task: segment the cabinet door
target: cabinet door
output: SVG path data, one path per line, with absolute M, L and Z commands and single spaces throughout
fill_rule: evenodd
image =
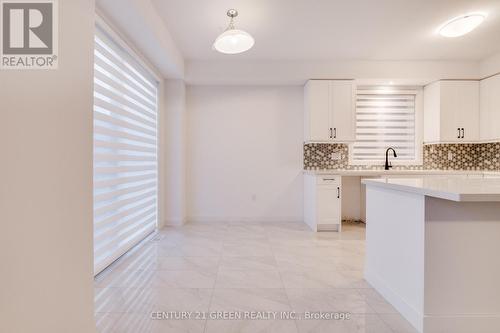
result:
M 441 89 L 440 82 L 434 82 L 424 87 L 424 143 L 435 143 L 440 141 L 441 131 L 440 127 L 441 111 L 441 102 L 440 104 L 441 96 Z
M 500 137 L 500 75 L 497 75 L 490 78 L 482 80 L 480 84 L 480 136 L 481 140 L 498 140 Z
M 330 119 L 330 85 L 328 80 L 309 80 L 305 88 L 305 141 L 330 141 L 330 127 L 329 123 Z
M 341 216 L 340 193 L 340 186 L 334 185 L 318 185 L 317 190 L 317 213 L 318 211 L 317 220 L 317 225 L 334 224 L 341 224 Z
M 330 94 L 331 116 L 330 123 L 333 130 L 333 141 L 339 142 L 354 141 L 355 139 L 355 102 L 354 81 L 346 80 L 330 81 Z
M 480 139 L 479 132 L 479 81 L 463 81 L 457 88 L 457 99 L 460 106 L 457 113 L 459 127 L 462 128 L 462 141 L 476 141 Z
M 463 89 L 463 81 L 444 81 L 439 82 L 440 88 L 440 133 L 440 142 L 460 142 L 462 141 L 460 128 L 462 127 L 460 122 L 461 116 L 460 114 L 464 112 L 461 103 L 461 98 L 460 94 Z

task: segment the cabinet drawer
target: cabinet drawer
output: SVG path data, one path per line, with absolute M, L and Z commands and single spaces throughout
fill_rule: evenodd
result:
M 340 183 L 341 177 L 336 175 L 328 176 L 330 175 L 325 175 L 323 176 L 318 176 L 317 179 L 317 184 L 320 185 L 340 185 Z

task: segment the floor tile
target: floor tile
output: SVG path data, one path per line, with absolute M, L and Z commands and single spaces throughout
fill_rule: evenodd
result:
M 205 326 L 205 320 L 175 320 L 171 319 L 153 320 L 150 314 L 122 314 L 110 332 L 117 333 L 193 333 L 203 333 Z
M 377 315 L 368 314 L 366 315 L 354 315 L 348 320 L 298 320 L 297 325 L 300 333 L 393 333 L 391 330 Z
M 95 314 L 96 329 L 97 333 L 110 333 L 114 332 L 114 329 L 117 323 L 121 316 L 121 313 L 101 313 L 101 312 Z
M 164 257 L 158 258 L 158 270 L 198 270 L 216 273 L 217 272 L 220 259 L 219 257 L 193 257 L 186 256 L 182 257 Z
M 107 287 L 109 288 L 94 288 L 94 311 L 98 313 L 108 312 L 113 313 L 120 313 L 125 312 L 123 308 L 123 303 L 119 292 L 120 288 L 113 288 Z
M 156 271 L 151 284 L 155 288 L 213 288 L 216 280 L 216 274 L 212 272 L 197 270 L 160 270 Z
M 257 243 L 255 244 L 249 244 L 225 245 L 223 246 L 222 255 L 224 257 L 250 257 L 248 256 L 258 257 L 273 256 L 273 252 L 270 246 L 266 244 Z
M 120 316 L 113 328 L 112 333 L 148 333 L 153 332 L 153 327 L 154 323 L 152 319 L 150 314 L 125 313 Z
M 301 270 L 303 271 L 295 270 L 281 270 L 280 273 L 285 288 L 336 288 L 338 285 L 335 280 L 336 276 L 336 272 L 332 270 Z
M 136 251 L 133 253 L 124 255 L 114 263 L 111 268 L 115 271 L 117 270 L 122 271 L 154 270 L 157 269 L 158 255 L 157 257 L 156 245 L 147 244 L 140 249 L 140 251 Z
M 297 327 L 295 322 L 291 320 L 208 320 L 205 332 L 208 333 L 276 333 L 292 333 L 297 332 Z
M 372 288 L 364 278 L 364 273 L 360 270 L 343 270 L 345 271 L 338 270 L 333 275 L 333 283 L 335 288 Z
M 204 332 L 206 324 L 204 320 L 157 320 L 153 322 L 153 327 L 152 332 L 155 333 L 200 333 Z
M 362 271 L 364 267 L 364 257 L 365 256 L 357 254 L 359 255 L 349 255 L 336 257 L 332 257 L 331 259 L 332 261 L 339 270 L 355 270 Z
M 322 257 L 298 255 L 281 254 L 275 256 L 277 265 L 280 270 L 299 271 L 324 270 L 337 270 L 337 266 L 331 257 Z
M 158 312 L 177 311 L 199 311 L 204 312 L 208 311 L 213 291 L 213 289 L 189 288 L 167 288 L 154 288 L 153 290 L 152 311 Z
M 268 256 L 254 257 L 256 256 L 249 257 L 245 256 L 237 257 L 222 257 L 220 261 L 219 268 L 221 270 L 276 270 L 277 266 L 275 258 L 272 256 Z
M 359 314 L 374 313 L 374 311 L 363 296 L 354 289 L 312 289 L 303 288 L 301 289 L 285 289 L 290 300 L 293 310 L 302 313 L 309 311 L 329 311 L 346 313 Z
M 95 280 L 95 287 L 102 288 L 108 287 L 125 288 L 146 288 L 151 286 L 156 271 L 154 270 L 123 271 L 119 270 L 113 270 L 104 272 L 98 275 Z
M 291 310 L 287 294 L 284 289 L 271 289 L 267 288 L 257 289 L 246 288 L 242 289 L 228 289 L 215 289 L 213 295 L 210 307 L 210 311 L 287 311 Z
M 180 257 L 184 256 L 195 257 L 219 257 L 222 252 L 222 242 L 217 244 L 208 245 L 200 244 L 194 244 L 180 245 L 176 247 L 172 248 L 162 248 L 158 255 L 164 257 Z
M 304 246 L 291 246 L 287 244 L 278 246 L 273 246 L 273 251 L 276 256 L 284 256 L 288 255 L 299 256 L 306 256 L 320 258 L 329 258 L 335 256 L 343 256 L 350 255 L 355 253 L 350 250 L 344 249 L 340 244 L 334 243 L 329 246 L 318 246 L 314 245 Z
M 268 270 L 219 270 L 216 283 L 216 288 L 284 288 L 278 271 Z
M 133 313 L 147 313 L 151 312 L 153 303 L 154 291 L 150 288 L 95 288 L 95 312 L 124 313 L 124 312 Z
M 365 247 L 363 225 L 346 225 L 343 233 L 315 233 L 302 223 L 253 223 L 235 222 L 210 224 L 190 223 L 181 227 L 166 227 L 154 237 L 118 260 L 95 279 L 95 307 L 98 332 L 295 332 L 348 332 L 365 333 L 414 332 L 411 327 L 363 278 L 363 270 Z M 201 312 L 208 313 L 258 311 L 277 313 L 292 311 L 302 315 L 306 312 L 351 312 L 351 320 L 250 320 L 243 318 L 236 320 L 194 320 L 152 319 L 151 312 L 167 313 L 171 311 Z
M 381 319 L 392 329 L 394 333 L 417 333 L 417 330 L 404 318 L 399 314 L 380 314 Z
M 358 291 L 370 306 L 376 313 L 383 314 L 396 314 L 398 313 L 396 309 L 379 294 L 376 290 L 372 289 L 358 289 Z

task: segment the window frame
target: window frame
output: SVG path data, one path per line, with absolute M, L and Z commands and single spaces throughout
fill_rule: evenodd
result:
M 394 166 L 419 166 L 423 165 L 423 87 L 359 87 L 356 89 L 355 100 L 357 100 L 358 94 L 371 94 L 375 95 L 382 94 L 398 94 L 415 95 L 415 158 L 412 160 L 398 161 L 397 158 L 392 158 L 390 163 Z M 353 155 L 354 147 L 354 143 L 349 143 L 348 164 L 354 166 L 365 166 L 382 165 L 380 160 L 356 160 Z M 357 107 L 355 103 L 355 118 L 356 128 L 357 122 Z

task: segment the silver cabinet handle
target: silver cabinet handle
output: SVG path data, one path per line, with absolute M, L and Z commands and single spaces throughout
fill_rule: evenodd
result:
M 461 130 L 462 129 L 458 128 L 458 137 L 456 137 L 460 139 L 461 137 Z
M 337 197 L 339 200 L 340 196 L 340 187 L 337 187 Z
M 333 178 L 323 178 L 323 181 L 334 181 L 337 179 Z
M 338 137 L 337 136 L 337 130 L 338 129 L 334 128 L 334 138 Z
M 466 129 L 462 128 L 462 138 L 465 138 L 465 130 Z
M 334 129 L 330 128 L 330 139 L 334 138 L 333 137 L 333 130 Z

